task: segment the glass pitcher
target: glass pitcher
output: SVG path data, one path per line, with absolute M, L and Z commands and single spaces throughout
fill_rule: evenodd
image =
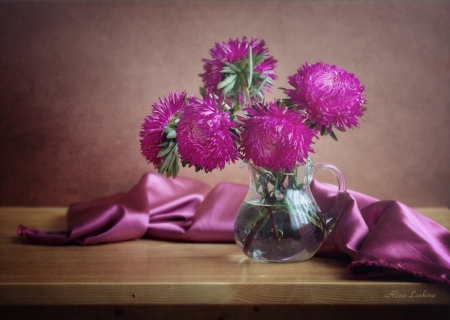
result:
M 341 213 L 346 187 L 344 178 L 340 170 L 330 163 L 322 162 L 313 165 L 309 158 L 304 166 L 297 166 L 292 172 L 272 172 L 249 163 L 250 183 L 249 189 L 235 221 L 235 240 L 246 256 L 257 261 L 278 262 L 294 262 L 308 260 L 317 252 L 327 235 L 331 232 Z M 323 213 L 318 206 L 310 190 L 310 184 L 315 172 L 324 169 L 332 172 L 338 181 L 338 196 L 334 205 L 329 212 Z

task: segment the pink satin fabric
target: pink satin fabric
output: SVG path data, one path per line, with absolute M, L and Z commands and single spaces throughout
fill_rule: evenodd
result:
M 58 245 L 73 243 L 91 245 L 136 239 L 144 237 L 172 241 L 207 242 L 234 242 L 234 221 L 239 208 L 248 190 L 248 186 L 224 182 L 213 188 L 197 180 L 180 177 L 171 180 L 159 174 L 147 173 L 130 192 L 70 205 L 67 213 L 68 227 L 69 231 L 53 232 L 43 232 L 20 225 L 17 231 L 29 244 Z M 354 191 L 347 191 L 343 212 L 334 230 L 327 238 L 317 254 L 318 256 L 348 258 L 352 260 L 348 267 L 348 274 L 351 279 L 365 279 L 394 276 L 410 276 L 418 279 L 450 284 L 450 232 L 442 226 L 402 204 L 396 201 L 381 201 Z M 326 212 L 333 205 L 336 195 L 335 187 L 330 186 L 313 181 L 311 185 L 312 192 L 321 209 Z

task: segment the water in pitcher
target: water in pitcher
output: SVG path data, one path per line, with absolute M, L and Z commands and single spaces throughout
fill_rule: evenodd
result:
M 323 222 L 319 219 L 312 204 L 303 206 L 294 210 L 284 205 L 268 205 L 260 204 L 257 199 L 244 202 L 240 209 L 235 225 L 235 238 L 236 242 L 243 250 L 248 257 L 258 261 L 277 262 L 290 262 L 307 260 L 312 257 L 319 248 L 324 239 L 325 234 L 323 226 Z

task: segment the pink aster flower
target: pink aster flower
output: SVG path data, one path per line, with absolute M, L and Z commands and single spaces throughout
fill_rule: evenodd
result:
M 269 102 L 268 104 L 262 103 L 256 104 L 251 108 L 244 109 L 247 113 L 249 117 L 239 117 L 243 124 L 242 127 L 241 137 L 242 141 L 240 149 L 246 161 L 252 160 L 255 165 L 277 171 L 288 171 L 293 169 L 296 164 L 304 164 L 309 152 L 313 152 L 311 145 L 315 132 L 305 125 L 302 117 L 299 113 L 287 108 L 282 102 L 279 106 L 276 102 Z
M 344 131 L 348 128 L 358 127 L 359 125 L 357 117 L 362 117 L 364 109 L 362 105 L 368 102 L 363 96 L 364 87 L 361 85 L 359 80 L 352 74 L 337 66 L 324 64 L 320 62 L 312 65 L 306 64 L 299 68 L 296 74 L 288 77 L 289 83 L 295 89 L 285 89 L 285 93 L 289 96 L 293 103 L 305 111 L 311 124 L 315 124 L 315 131 L 325 130 L 331 133 L 334 125 L 339 131 Z
M 140 134 L 141 154 L 146 158 L 148 162 L 153 164 L 155 168 L 162 163 L 164 157 L 158 157 L 157 155 L 162 149 L 161 145 L 164 141 L 164 128 L 168 126 L 176 126 L 176 123 L 186 103 L 186 99 L 191 102 L 198 100 L 198 98 L 192 97 L 187 98 L 184 92 L 182 94 L 170 92 L 168 97 L 159 98 L 159 102 L 152 105 L 153 109 L 151 114 L 145 118 Z
M 223 110 L 223 96 L 218 99 L 212 94 L 206 94 L 202 101 L 197 101 L 189 105 L 187 111 L 182 114 L 176 131 L 177 135 L 178 147 L 179 155 L 183 162 L 187 162 L 198 169 L 209 172 L 217 168 L 223 169 L 226 163 L 233 162 L 238 159 L 238 153 L 236 143 L 236 135 L 230 131 L 236 124 L 230 118 L 230 113 Z
M 247 37 L 243 37 L 241 41 L 237 39 L 228 41 L 228 43 L 223 42 L 217 43 L 209 52 L 213 59 L 203 59 L 205 73 L 198 75 L 202 77 L 205 89 L 220 95 L 224 90 L 217 87 L 229 74 L 223 71 L 227 63 L 234 64 L 236 68 L 240 68 L 239 62 L 248 58 L 249 50 L 250 46 L 252 50 L 252 55 L 255 60 L 254 62 L 252 83 L 250 83 L 249 87 L 253 85 L 253 91 L 257 91 L 262 84 L 260 91 L 261 95 L 272 87 L 271 81 L 267 81 L 263 83 L 265 76 L 273 81 L 276 77 L 274 71 L 276 60 L 268 54 L 268 50 L 265 46 L 265 41 L 253 38 L 248 42 Z M 239 101 L 243 101 L 242 86 L 241 82 L 241 87 L 237 86 L 239 92 L 235 92 L 235 98 Z M 246 82 L 248 74 L 247 70 L 239 70 Z M 236 77 L 239 83 L 241 77 Z

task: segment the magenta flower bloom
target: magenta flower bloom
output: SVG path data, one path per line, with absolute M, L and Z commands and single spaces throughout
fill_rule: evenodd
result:
M 238 158 L 238 152 L 236 144 L 236 135 L 229 130 L 237 125 L 230 118 L 230 113 L 223 110 L 223 96 L 218 99 L 212 94 L 206 94 L 202 101 L 197 101 L 189 105 L 187 110 L 182 115 L 176 129 L 179 155 L 183 162 L 188 162 L 190 166 L 195 166 L 197 169 L 209 172 L 217 168 L 223 169 L 226 163 L 235 162 Z
M 275 171 L 289 171 L 293 169 L 296 164 L 304 164 L 309 152 L 313 152 L 311 146 L 313 137 L 315 137 L 315 132 L 306 126 L 301 115 L 293 110 L 287 108 L 282 102 L 279 106 L 276 102 L 271 102 L 267 104 L 262 103 L 256 104 L 251 108 L 244 108 L 249 117 L 239 117 L 243 124 L 241 134 L 242 142 L 240 148 L 245 160 L 252 161 L 255 165 Z
M 243 37 L 242 41 L 229 39 L 228 43 L 223 42 L 217 43 L 209 52 L 213 59 L 203 59 L 205 73 L 198 75 L 201 76 L 206 90 L 218 94 L 227 93 L 231 90 L 231 93 L 237 101 L 243 102 L 243 90 L 246 85 L 251 93 L 255 94 L 258 92 L 262 95 L 272 87 L 272 81 L 276 78 L 274 70 L 276 61 L 272 56 L 269 56 L 264 40 L 258 40 L 254 37 L 248 42 L 247 37 Z M 250 70 L 246 69 L 251 64 L 239 65 L 243 60 L 248 59 L 249 51 L 250 46 L 252 50 L 252 70 L 249 76 Z M 228 75 L 235 80 L 230 82 L 231 86 L 228 88 L 218 88 L 218 86 Z M 227 63 L 235 65 L 233 70 L 227 69 Z M 247 82 L 249 77 L 251 77 L 250 83 Z
M 168 97 L 160 98 L 158 103 L 152 105 L 153 109 L 151 114 L 145 118 L 140 134 L 141 154 L 146 158 L 148 162 L 153 164 L 156 168 L 163 162 L 163 157 L 158 157 L 158 153 L 163 149 L 160 145 L 164 142 L 164 129 L 169 126 L 175 127 L 180 115 L 186 103 L 186 99 L 191 102 L 199 99 L 194 97 L 187 98 L 184 92 L 182 94 L 170 92 Z
M 309 120 L 310 124 L 315 124 L 315 131 L 325 130 L 331 133 L 334 125 L 339 131 L 344 131 L 348 128 L 358 127 L 359 123 L 357 117 L 362 117 L 365 109 L 362 105 L 368 102 L 363 96 L 364 87 L 361 85 L 359 80 L 352 74 L 337 66 L 320 63 L 309 65 L 306 63 L 293 75 L 288 77 L 289 83 L 295 89 L 285 89 L 285 93 L 289 96 L 292 102 L 305 111 Z

